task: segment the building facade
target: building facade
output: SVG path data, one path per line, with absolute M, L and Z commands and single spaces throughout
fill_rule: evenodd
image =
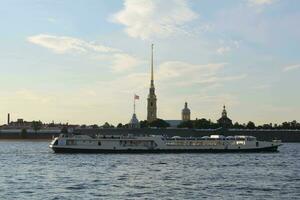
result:
M 155 93 L 154 80 L 153 63 L 153 45 L 152 43 L 151 50 L 151 79 L 149 93 L 147 100 L 147 121 L 150 123 L 156 120 L 157 118 L 157 98 Z

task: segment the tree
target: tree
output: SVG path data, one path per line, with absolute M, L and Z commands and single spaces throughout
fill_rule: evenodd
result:
M 162 119 L 157 119 L 155 120 L 150 123 L 149 122 L 150 127 L 165 128 L 170 126 L 171 125 Z
M 105 122 L 103 126 L 102 124 L 102 128 L 113 128 L 115 127 L 107 122 Z
M 215 123 L 211 122 L 211 120 L 208 120 L 204 118 L 200 119 L 196 119 L 194 122 L 194 128 L 199 129 L 208 129 L 219 128 L 219 125 Z
M 140 121 L 140 126 L 141 128 L 145 128 L 149 127 L 148 121 L 146 120 L 142 120 L 144 121 Z
M 32 127 L 35 132 L 36 133 L 38 133 L 36 132 L 42 128 L 42 122 L 40 121 L 33 121 L 32 123 Z
M 120 122 L 117 126 L 117 128 L 123 128 L 123 124 L 121 123 Z
M 264 124 L 263 126 L 262 124 L 262 129 L 272 129 L 272 124 Z
M 248 129 L 255 129 L 256 127 L 254 123 L 255 122 L 249 121 L 246 127 Z
M 241 129 L 245 128 L 241 123 L 240 125 L 237 121 L 235 124 L 234 122 L 233 128 L 237 129 Z
M 91 126 L 93 127 L 91 128 L 96 129 L 100 127 L 96 124 L 95 124 Z
M 176 127 L 181 128 L 191 128 L 189 129 L 194 128 L 194 125 L 192 121 L 190 120 L 186 121 L 183 121 Z

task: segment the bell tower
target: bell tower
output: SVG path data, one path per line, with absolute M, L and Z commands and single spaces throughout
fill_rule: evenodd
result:
M 188 104 L 186 101 L 185 104 L 183 111 L 182 109 L 182 121 L 189 121 L 190 119 L 191 112 L 189 108 L 188 109 Z
M 147 121 L 150 122 L 151 122 L 157 119 L 157 99 L 155 93 L 154 80 L 153 63 L 153 47 L 154 45 L 152 43 L 151 48 L 151 79 L 149 93 L 147 100 Z

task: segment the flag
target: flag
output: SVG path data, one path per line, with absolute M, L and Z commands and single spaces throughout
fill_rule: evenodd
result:
M 139 98 L 139 96 L 135 94 L 134 97 L 135 100 L 138 100 Z

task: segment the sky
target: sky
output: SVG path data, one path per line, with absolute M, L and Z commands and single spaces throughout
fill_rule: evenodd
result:
M 0 124 L 6 123 L 7 112 L 11 114 L 12 121 L 22 117 L 26 120 L 40 120 L 44 122 L 57 122 L 77 124 L 102 124 L 106 121 L 115 124 L 128 123 L 133 113 L 133 94 L 139 95 L 141 99 L 136 102 L 137 117 L 141 120 L 146 119 L 147 97 L 150 84 L 150 66 L 151 44 L 154 44 L 154 73 L 159 119 L 181 119 L 181 111 L 186 100 L 191 110 L 191 118 L 206 118 L 215 121 L 220 117 L 223 105 L 226 105 L 229 117 L 235 122 L 245 123 L 251 120 L 257 124 L 274 123 L 295 120 L 300 121 L 300 56 L 300 0 L 224 0 L 220 1 L 202 0 L 76 0 L 0 0 L 0 68 L 1 72 L 0 87 Z

